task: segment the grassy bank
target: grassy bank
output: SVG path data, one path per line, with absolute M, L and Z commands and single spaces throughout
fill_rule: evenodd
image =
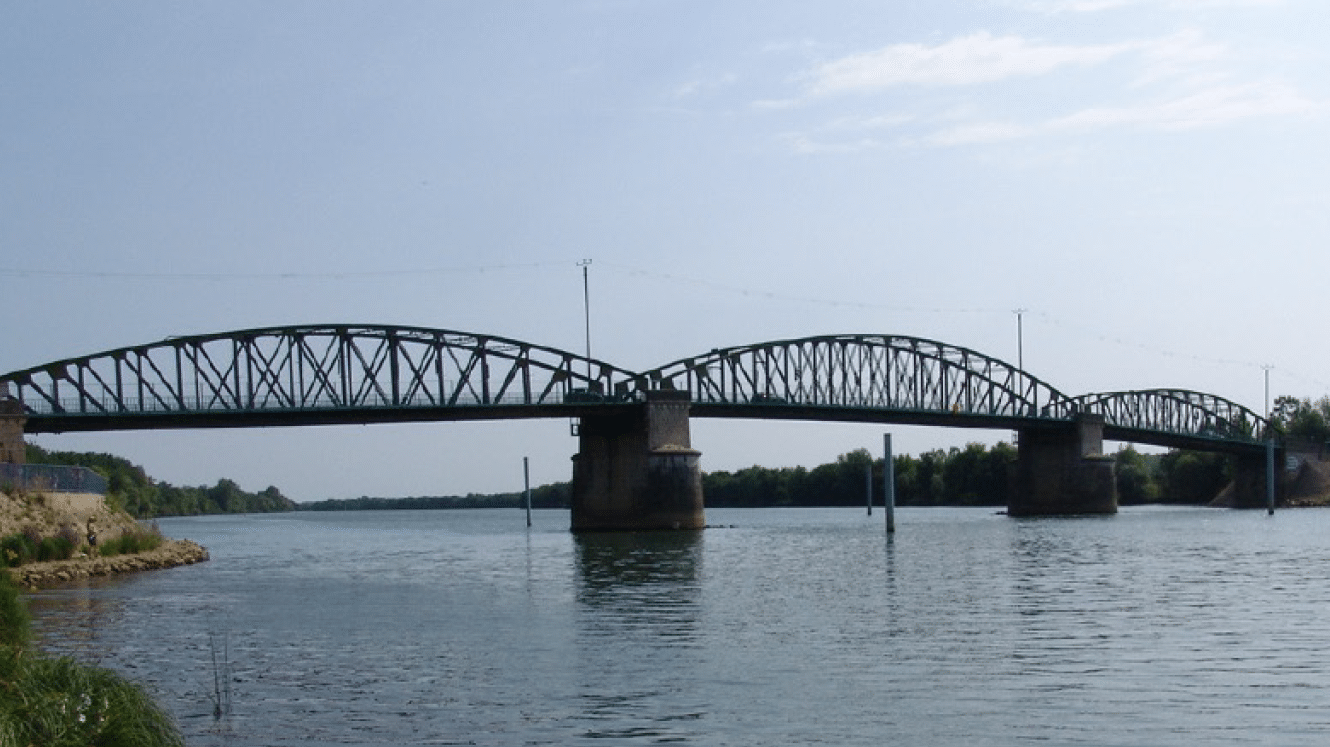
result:
M 184 741 L 169 714 L 141 687 L 108 670 L 81 665 L 71 659 L 45 656 L 31 648 L 30 620 L 22 595 L 6 574 L 0 572 L 0 746 L 89 747 L 183 747 Z

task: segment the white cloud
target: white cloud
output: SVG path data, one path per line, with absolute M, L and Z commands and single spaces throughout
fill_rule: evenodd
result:
M 1045 74 L 1069 66 L 1087 67 L 1115 61 L 1118 86 L 1105 88 L 1103 75 L 1072 84 L 1065 99 L 1029 100 L 1004 90 L 1001 100 L 963 93 L 959 110 L 953 94 L 949 112 L 924 113 L 939 101 L 927 97 L 905 98 L 895 91 L 890 99 L 891 114 L 866 112 L 831 119 L 806 140 L 785 139 L 803 153 L 846 152 L 897 145 L 948 147 L 997 143 L 1118 128 L 1148 131 L 1176 131 L 1212 127 L 1250 119 L 1313 114 L 1326 110 L 1326 103 L 1310 98 L 1293 85 L 1273 77 L 1258 81 L 1231 63 L 1235 56 L 1228 46 L 1208 39 L 1201 31 L 1188 29 L 1157 38 L 1092 45 L 1043 44 L 1015 37 L 997 37 L 985 32 L 959 37 L 938 45 L 900 44 L 822 64 L 803 77 L 809 84 L 802 105 L 831 104 L 830 94 L 879 92 L 902 86 L 971 86 Z M 1115 104 L 1070 104 L 1088 96 Z M 1005 114 L 993 117 L 984 110 L 1001 106 Z M 1014 101 L 1027 110 L 1024 115 L 1007 104 Z
M 1058 13 L 1065 12 L 1082 13 L 1099 12 L 1134 6 L 1151 5 L 1179 11 L 1190 11 L 1208 8 L 1229 7 L 1275 6 L 1284 4 L 1287 0 L 1020 0 L 1013 5 L 1029 10 L 1047 13 Z
M 1042 75 L 1064 66 L 1099 64 L 1136 48 L 1137 44 L 1079 45 L 1042 45 L 1011 36 L 996 37 L 987 32 L 979 32 L 934 46 L 918 44 L 895 44 L 873 52 L 846 57 L 823 64 L 811 71 L 811 91 L 816 94 L 867 92 L 907 84 L 956 86 L 992 82 L 1009 78 Z
M 1214 66 L 1228 56 L 1229 50 L 1223 45 L 1208 41 L 1200 31 L 1188 29 L 1169 36 L 1142 44 L 1141 50 L 1145 71 L 1140 80 L 1142 84 L 1169 78 L 1213 79 L 1214 75 Z
M 1029 125 L 1010 122 L 974 122 L 942 129 L 922 139 L 923 144 L 939 147 L 948 147 L 1005 142 L 1058 133 L 1091 131 L 1126 127 L 1159 131 L 1181 131 L 1218 126 L 1242 120 L 1270 116 L 1309 114 L 1324 109 L 1324 105 L 1307 98 L 1291 87 L 1283 84 L 1272 83 L 1215 87 L 1183 96 L 1129 107 L 1109 107 L 1085 109 L 1068 116 Z
M 945 129 L 925 138 L 924 142 L 929 145 L 946 147 L 953 146 L 994 143 L 1024 138 L 1034 134 L 1038 130 L 1029 126 L 1006 122 L 986 122 L 962 125 Z
M 1215 87 L 1163 101 L 1133 107 L 1089 109 L 1049 122 L 1045 129 L 1055 130 L 1078 129 L 1095 129 L 1113 126 L 1132 126 L 1164 130 L 1182 130 L 1213 126 L 1244 119 L 1269 116 L 1307 114 L 1321 109 L 1322 105 L 1307 98 L 1290 86 L 1280 83 L 1266 83 Z

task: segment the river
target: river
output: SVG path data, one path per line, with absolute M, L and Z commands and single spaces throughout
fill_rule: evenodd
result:
M 900 509 L 895 536 L 887 538 L 880 510 L 870 517 L 861 509 L 707 510 L 712 528 L 702 532 L 573 536 L 564 511 L 537 511 L 530 530 L 520 510 L 396 511 L 201 517 L 160 521 L 164 533 L 208 546 L 211 562 L 36 593 L 31 603 L 42 648 L 119 670 L 148 685 L 177 717 L 190 745 L 839 745 L 1326 745 L 1330 740 L 1330 511 L 1243 512 L 1192 508 L 1129 508 L 1112 517 L 1016 520 L 987 509 Z

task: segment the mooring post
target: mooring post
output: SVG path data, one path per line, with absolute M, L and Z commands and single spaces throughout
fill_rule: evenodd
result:
M 891 434 L 884 434 L 884 506 L 886 517 L 886 530 L 888 534 L 894 533 L 895 529 L 894 515 L 895 501 L 894 478 L 894 466 L 892 452 Z
M 524 469 L 525 497 L 526 525 L 532 527 L 531 510 L 531 490 L 529 472 L 529 457 L 524 457 L 523 461 Z
M 1276 490 L 1275 471 L 1275 445 L 1273 439 L 1266 441 L 1266 482 L 1267 504 L 1268 515 L 1273 515 L 1275 510 L 1275 494 Z

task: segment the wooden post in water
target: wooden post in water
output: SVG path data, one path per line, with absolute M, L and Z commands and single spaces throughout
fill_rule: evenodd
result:
M 894 510 L 895 506 L 894 469 L 891 435 L 889 433 L 884 435 L 884 506 L 886 517 L 886 530 L 889 535 L 895 532 Z
M 529 457 L 524 457 L 525 504 L 526 516 L 526 523 L 527 527 L 532 527 L 531 510 L 531 491 L 529 473 Z
M 1268 515 L 1273 515 L 1275 510 L 1275 494 L 1276 490 L 1275 471 L 1275 445 L 1273 439 L 1267 441 L 1266 446 L 1266 479 L 1267 505 Z

